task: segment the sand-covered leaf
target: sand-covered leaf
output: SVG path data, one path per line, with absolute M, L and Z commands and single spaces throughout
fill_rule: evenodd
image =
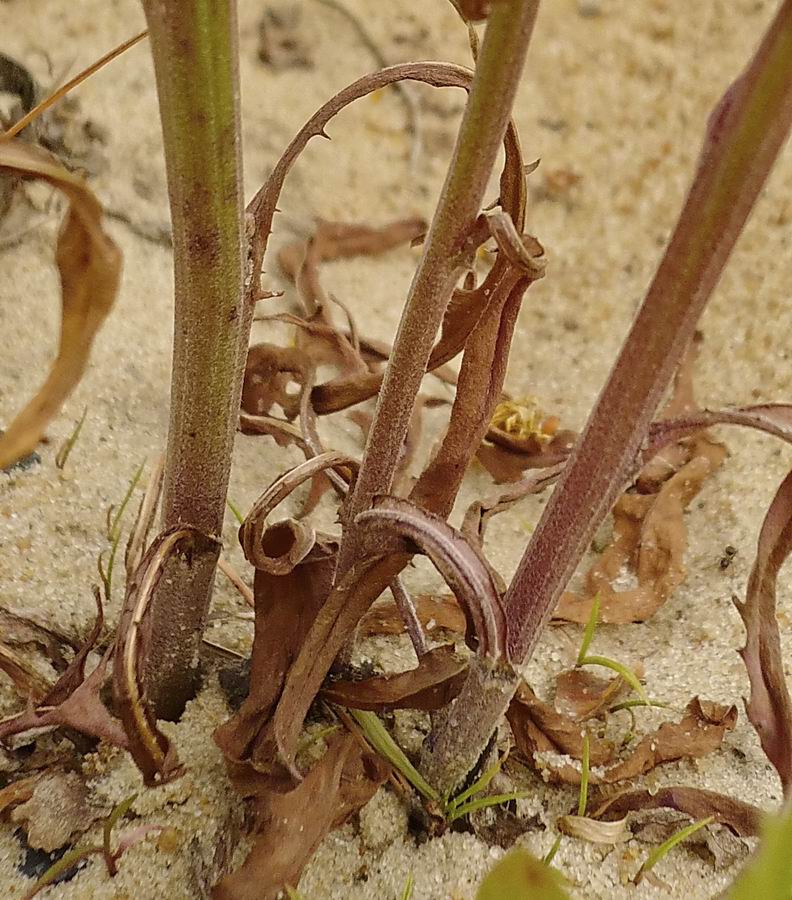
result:
M 483 880 L 476 895 L 476 900 L 555 900 L 568 900 L 569 895 L 565 889 L 563 879 L 559 872 L 532 856 L 527 850 L 520 848 L 509 852 L 496 865 Z
M 112 307 L 119 285 L 121 266 L 121 253 L 102 227 L 102 208 L 82 178 L 66 169 L 56 158 L 29 143 L 16 139 L 0 142 L 0 172 L 11 173 L 27 178 L 44 180 L 64 193 L 69 201 L 69 209 L 57 241 L 56 260 L 61 283 L 62 309 L 59 345 L 56 357 L 46 381 L 35 396 L 10 424 L 0 439 L 0 469 L 8 466 L 32 450 L 50 422 L 83 375 L 95 335 Z
M 68 843 L 73 836 L 85 832 L 100 815 L 89 805 L 86 783 L 77 772 L 52 771 L 45 774 L 37 782 L 29 799 L 11 812 L 12 821 L 24 827 L 29 846 L 50 852 Z

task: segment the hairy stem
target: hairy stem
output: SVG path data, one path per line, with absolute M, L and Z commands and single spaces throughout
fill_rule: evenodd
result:
M 792 0 L 785 0 L 748 68 L 726 92 L 712 114 L 695 178 L 669 245 L 578 445 L 543 513 L 505 597 L 509 659 L 518 666 L 528 660 L 557 601 L 603 517 L 607 514 L 634 466 L 654 412 L 693 334 L 695 327 L 789 131 L 792 120 Z M 461 773 L 472 769 L 482 748 L 475 738 L 493 733 L 504 712 L 502 692 L 486 703 L 480 684 L 471 676 L 455 703 L 461 710 L 476 709 L 476 722 L 461 728 L 462 716 L 448 715 L 446 725 L 426 743 L 421 771 L 440 792 L 452 790 Z
M 236 6 L 234 0 L 143 0 L 152 47 L 164 141 L 173 234 L 175 281 L 175 321 L 170 420 L 163 497 L 163 528 L 187 524 L 216 539 L 221 533 L 241 386 L 249 317 L 243 307 L 243 231 Z M 212 551 L 177 561 L 163 579 L 153 601 L 152 638 L 145 679 L 158 716 L 176 717 L 193 692 L 199 644 L 209 604 L 218 553 Z
M 538 0 L 497 0 L 492 9 L 449 170 L 424 247 L 424 251 L 410 289 L 369 432 L 359 476 L 345 515 L 347 525 L 339 557 L 339 574 L 346 572 L 358 552 L 358 533 L 352 524 L 357 514 L 369 508 L 374 495 L 389 493 L 415 402 L 436 335 L 463 264 L 466 239 L 480 211 L 484 194 L 507 126 L 538 8 Z

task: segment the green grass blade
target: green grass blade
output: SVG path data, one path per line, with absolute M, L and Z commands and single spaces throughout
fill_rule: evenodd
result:
M 594 596 L 590 617 L 585 627 L 583 637 L 577 659 L 576 666 L 581 666 L 591 644 L 593 639 L 598 622 L 600 603 L 600 595 L 599 592 Z
M 714 821 L 714 816 L 709 816 L 679 830 L 667 840 L 650 852 L 634 879 L 634 883 L 638 884 L 644 876 L 648 872 L 675 847 L 702 828 Z M 755 895 L 758 900 L 760 895 Z
M 470 814 L 478 810 L 497 805 L 514 800 L 523 799 L 530 796 L 530 792 L 522 790 L 482 797 L 456 806 L 452 812 L 448 812 L 446 816 L 446 821 L 450 823 Z
M 471 797 L 485 790 L 488 785 L 501 769 L 506 757 L 505 755 L 501 757 L 472 784 L 466 789 L 455 797 L 450 799 L 446 805 L 446 810 L 449 815 L 457 808 Z
M 441 800 L 439 795 L 417 770 L 396 743 L 375 713 L 361 710 L 349 709 L 349 713 L 359 725 L 364 735 L 374 749 L 394 766 L 416 790 L 426 798 L 440 804 Z
M 649 698 L 635 673 L 627 666 L 619 662 L 603 656 L 591 655 L 593 656 L 587 656 L 582 660 L 581 665 L 596 665 L 608 668 L 618 673 L 631 688 L 637 693 L 644 705 L 650 705 Z

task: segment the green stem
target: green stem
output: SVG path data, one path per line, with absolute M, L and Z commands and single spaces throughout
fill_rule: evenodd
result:
M 215 538 L 221 533 L 240 394 L 250 312 L 243 307 L 243 224 L 236 5 L 234 0 L 143 0 L 153 54 L 165 151 L 174 245 L 175 317 L 171 407 L 163 497 L 163 528 L 186 523 Z M 207 613 L 217 558 L 213 552 L 191 560 L 174 560 L 154 598 L 152 640 L 146 674 L 151 699 L 159 716 L 176 717 L 194 691 L 197 653 Z
M 346 514 L 347 524 L 339 557 L 339 575 L 347 570 L 358 553 L 358 532 L 350 526 L 357 514 L 369 508 L 375 495 L 389 492 L 407 432 L 414 405 L 438 329 L 462 268 L 466 239 L 479 213 L 511 112 L 539 4 L 538 0 L 497 0 L 490 15 L 450 167 L 424 247 L 424 251 L 410 289 L 395 342 L 381 388 L 360 471 Z

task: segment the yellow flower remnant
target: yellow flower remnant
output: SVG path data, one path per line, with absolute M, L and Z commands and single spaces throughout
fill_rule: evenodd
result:
M 533 438 L 541 444 L 549 443 L 558 429 L 559 421 L 556 416 L 546 416 L 539 406 L 537 400 L 531 396 L 514 400 L 508 400 L 500 402 L 495 409 L 491 422 L 491 427 L 520 438 L 527 439 Z

